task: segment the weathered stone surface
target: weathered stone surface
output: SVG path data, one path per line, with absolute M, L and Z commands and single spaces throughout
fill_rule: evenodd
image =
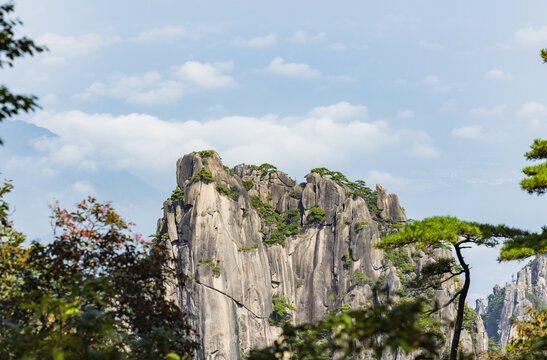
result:
M 164 204 L 164 216 L 158 223 L 158 231 L 168 236 L 167 244 L 173 255 L 173 261 L 189 278 L 185 289 L 170 289 L 170 293 L 190 315 L 191 324 L 196 331 L 201 346 L 197 359 L 240 359 L 249 349 L 269 345 L 280 335 L 280 328 L 270 325 L 269 318 L 273 310 L 272 297 L 283 297 L 298 310 L 291 315 L 294 322 L 315 322 L 347 303 L 354 309 L 372 303 L 372 284 L 380 280 L 393 297 L 402 285 L 397 271 L 384 256 L 384 252 L 373 247 L 380 239 L 380 231 L 384 231 L 392 223 L 404 223 L 407 219 L 396 195 L 388 194 L 384 188 L 378 185 L 378 207 L 381 211 L 381 219 L 371 214 L 364 199 L 352 195 L 349 188 L 314 173 L 308 175 L 306 184 L 297 184 L 284 173 L 277 171 L 262 172 L 248 165 L 239 165 L 232 169 L 226 169 L 217 153 L 213 152 L 209 156 L 192 153 L 177 161 L 177 187 L 184 191 L 184 199 L 180 201 L 167 200 Z M 281 212 L 296 208 L 302 216 L 300 233 L 285 238 L 285 247 L 279 244 L 267 247 L 263 240 L 263 228 L 276 226 L 264 223 L 251 203 L 252 195 Z M 407 255 L 417 272 L 433 259 L 420 250 L 407 249 Z M 436 292 L 436 298 L 441 304 L 457 292 L 457 282 L 452 281 Z M 312 223 L 308 218 L 312 207 L 324 209 L 326 221 Z M 213 183 L 190 179 L 203 168 L 213 176 Z M 455 316 L 455 305 L 442 309 L 443 322 L 449 323 Z M 240 195 L 230 197 L 218 190 L 217 185 L 235 191 Z M 433 258 L 452 256 L 449 250 L 436 249 Z M 410 358 L 396 353 L 391 359 L 405 359 Z M 471 336 L 466 335 L 465 342 L 472 344 Z
M 388 194 L 386 189 L 381 186 L 377 184 L 376 189 L 378 200 L 377 207 L 381 212 L 380 216 L 384 219 L 391 219 L 402 222 L 407 222 L 407 217 L 399 203 L 398 196 L 395 194 Z

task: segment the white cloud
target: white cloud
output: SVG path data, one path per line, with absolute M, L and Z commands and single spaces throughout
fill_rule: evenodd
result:
M 525 104 L 518 111 L 517 113 L 519 116 L 531 118 L 529 117 L 545 117 L 547 114 L 547 109 L 543 104 L 536 102 L 529 102 Z
M 547 25 L 540 28 L 534 29 L 536 28 L 530 27 L 522 29 L 518 29 L 515 33 L 515 37 L 516 41 L 524 45 L 539 46 L 547 42 Z
M 418 144 L 415 144 L 404 151 L 408 151 L 408 156 L 409 156 L 417 158 L 434 158 L 438 156 L 438 151 L 432 146 L 426 143 L 422 142 Z
M 536 102 L 529 102 L 520 107 L 522 108 L 517 111 L 517 115 L 527 119 L 529 124 L 533 128 L 537 128 L 541 127 L 545 124 L 545 120 L 547 116 L 547 108 L 543 104 Z
M 340 42 L 335 42 L 330 44 L 327 48 L 330 50 L 337 51 L 341 51 L 349 49 L 354 50 L 363 51 L 361 50 L 366 50 L 368 49 L 368 45 L 364 44 L 348 44 Z
M 412 110 L 401 110 L 397 113 L 397 117 L 400 118 L 410 118 L 414 117 L 415 114 L 414 113 Z
M 304 116 L 279 117 L 275 115 L 256 117 L 232 116 L 200 121 L 191 120 L 180 122 L 166 121 L 153 116 L 137 113 L 118 116 L 107 114 L 87 114 L 79 111 L 61 112 L 39 112 L 27 121 L 48 130 L 53 134 L 35 140 L 33 145 L 43 156 L 33 159 L 31 163 L 55 169 L 66 167 L 92 171 L 99 169 L 125 170 L 143 177 L 150 176 L 158 171 L 167 174 L 171 171 L 177 158 L 190 151 L 213 148 L 219 151 L 226 161 L 257 163 L 268 159 L 282 165 L 301 166 L 322 162 L 337 161 L 341 158 L 351 159 L 377 154 L 397 156 L 401 153 L 411 157 L 430 157 L 436 155 L 436 150 L 432 147 L 430 135 L 422 131 L 394 128 L 384 121 L 366 121 L 366 107 L 343 102 L 329 106 L 317 107 Z
M 476 108 L 472 108 L 469 112 L 473 115 L 480 116 L 499 116 L 506 112 L 507 107 L 506 103 L 498 106 L 490 108 L 480 107 Z
M 422 79 L 422 84 L 426 85 L 427 86 L 438 86 L 442 84 L 440 80 L 437 76 L 432 75 L 428 75 Z
M 456 104 L 454 99 L 451 99 L 446 102 L 446 103 L 441 106 L 440 111 L 455 111 L 456 109 Z
M 121 41 L 121 37 L 117 36 L 108 36 L 95 33 L 90 33 L 79 36 L 65 36 L 53 33 L 46 33 L 36 38 L 36 42 L 42 45 L 46 45 L 50 50 L 42 61 L 47 64 L 55 65 L 64 64 L 67 58 L 87 55 L 98 50 L 103 47 L 117 43 Z
M 474 139 L 479 138 L 482 134 L 482 126 L 480 125 L 469 125 L 471 126 L 466 126 L 458 128 L 454 128 L 451 132 L 453 136 L 466 139 Z
M 90 101 L 100 97 L 109 97 L 118 100 L 122 100 L 128 103 L 146 105 L 154 105 L 171 103 L 183 97 L 188 91 L 187 87 L 182 83 L 172 80 L 166 80 L 157 72 L 153 71 L 138 75 L 115 75 L 107 82 L 95 82 L 82 92 L 75 95 L 74 98 L 79 100 Z
M 342 51 L 347 49 L 347 45 L 343 43 L 337 42 L 330 44 L 328 47 L 329 50 Z
M 225 109 L 223 105 L 221 104 L 218 104 L 211 106 L 207 108 L 207 112 L 214 113 L 221 113 L 225 111 Z
M 486 73 L 486 77 L 490 79 L 500 79 L 507 80 L 512 78 L 512 75 L 508 73 L 506 73 L 501 70 L 497 69 L 492 69 L 494 70 L 491 70 Z
M 233 68 L 233 62 L 200 63 L 195 61 L 190 61 L 178 67 L 175 71 L 176 79 L 166 78 L 157 71 L 152 71 L 138 75 L 114 75 L 106 82 L 95 82 L 82 92 L 73 96 L 76 100 L 91 101 L 101 97 L 108 97 L 139 105 L 155 105 L 172 103 L 183 97 L 188 93 L 204 90 L 227 88 L 236 85 L 235 79 L 223 73 Z
M 349 76 L 345 75 L 328 75 L 324 77 L 327 79 L 336 82 L 341 82 L 350 83 L 358 81 L 358 80 Z
M 347 102 L 340 102 L 334 105 L 326 106 L 320 106 L 313 109 L 308 114 L 313 117 L 324 118 L 329 118 L 335 121 L 338 120 L 352 120 L 350 119 L 367 120 L 368 118 L 368 109 L 364 106 L 359 105 L 355 106 Z
M 390 173 L 377 171 L 378 170 L 373 170 L 368 172 L 367 178 L 367 182 L 371 184 L 390 185 L 402 185 L 407 184 L 408 180 L 402 177 L 398 177 L 394 176 Z
M 450 91 L 449 87 L 444 84 L 440 79 L 440 78 L 434 75 L 428 75 L 423 78 L 421 82 L 423 85 L 429 88 L 433 91 L 437 93 L 445 93 Z
M 268 35 L 251 38 L 246 40 L 238 38 L 233 41 L 234 45 L 246 48 L 264 48 L 273 46 L 277 44 L 277 36 L 274 34 L 268 34 Z
M 177 69 L 176 74 L 179 79 L 187 83 L 206 89 L 212 89 L 230 87 L 236 85 L 235 80 L 229 76 L 222 73 L 231 70 L 233 67 L 233 61 L 225 62 L 203 63 L 195 61 L 188 61 Z
M 317 43 L 322 41 L 325 40 L 326 36 L 327 35 L 323 32 L 317 33 L 316 35 L 312 36 L 308 35 L 307 31 L 301 30 L 297 30 L 289 39 L 290 42 L 300 44 L 304 44 Z
M 73 183 L 71 187 L 72 191 L 81 194 L 87 195 L 91 195 L 95 193 L 95 189 L 89 181 L 81 180 Z
M 441 45 L 437 43 L 431 42 L 424 40 L 420 40 L 419 42 L 419 46 L 423 47 L 421 48 L 437 50 L 442 49 L 442 47 Z
M 131 41 L 147 43 L 168 43 L 183 39 L 192 40 L 196 40 L 208 33 L 218 32 L 223 30 L 223 26 L 191 26 L 189 27 L 177 25 L 168 25 L 162 27 L 152 28 L 148 29 L 129 39 Z
M 321 72 L 315 69 L 311 68 L 308 64 L 290 63 L 285 63 L 283 58 L 277 57 L 271 61 L 269 65 L 263 70 L 266 72 L 272 74 L 290 78 L 316 78 L 321 77 Z
M 188 37 L 190 34 L 184 27 L 180 26 L 164 26 L 166 27 L 154 28 L 144 31 L 140 33 L 134 38 L 132 40 L 140 42 L 159 42 L 172 41 L 184 37 Z

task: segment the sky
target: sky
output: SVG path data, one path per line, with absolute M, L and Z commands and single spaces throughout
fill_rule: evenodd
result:
M 15 14 L 25 23 L 19 32 L 48 47 L 49 52 L 16 61 L 13 69 L 1 69 L 0 82 L 16 92 L 38 95 L 42 110 L 1 122 L 0 173 L 16 186 L 9 198 L 16 226 L 31 238 L 45 241 L 52 236 L 48 205 L 57 200 L 67 208 L 89 195 L 109 201 L 145 235 L 155 233 L 157 219 L 162 216 L 162 203 L 175 187 L 175 160 L 192 150 L 215 149 L 226 165 L 271 163 L 300 181 L 315 166 L 343 172 L 350 180 L 363 179 L 373 188 L 377 182 L 398 195 L 409 218 L 418 219 L 436 215 L 453 215 L 465 220 L 500 223 L 537 231 L 546 223 L 547 198 L 528 195 L 519 188 L 522 167 L 528 165 L 523 156 L 534 138 L 547 136 L 547 103 L 545 88 L 547 66 L 541 63 L 538 50 L 547 46 L 547 4 L 543 1 L 389 1 L 183 1 L 167 0 L 143 1 L 17 0 Z M 467 249 L 472 268 L 470 301 L 487 295 L 495 284 L 504 284 L 524 263 L 496 263 L 497 249 Z

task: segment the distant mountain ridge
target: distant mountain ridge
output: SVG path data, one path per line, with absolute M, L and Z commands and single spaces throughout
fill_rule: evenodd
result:
M 482 300 L 477 300 L 476 310 L 482 317 L 488 336 L 498 342 L 502 349 L 516 336 L 515 328 L 511 324 L 511 318 L 526 319 L 526 309 L 531 306 L 537 306 L 539 310 L 547 309 L 547 255 L 541 255 L 532 260 L 518 272 L 516 281 L 507 282 L 503 288 L 497 285 L 493 288 L 493 293 L 488 296 L 487 300 L 488 304 L 485 308 Z

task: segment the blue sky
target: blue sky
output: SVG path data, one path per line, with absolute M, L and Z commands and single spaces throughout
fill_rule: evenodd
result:
M 34 239 L 51 237 L 48 204 L 57 199 L 67 207 L 91 193 L 102 200 L 109 200 L 145 234 L 152 234 L 163 203 L 175 185 L 175 159 L 193 150 L 217 149 L 227 165 L 268 162 L 300 180 L 313 167 L 323 166 L 344 172 L 350 179 L 364 179 L 370 186 L 379 183 L 398 195 L 410 218 L 418 219 L 434 215 L 454 215 L 467 220 L 486 221 L 537 230 L 546 223 L 547 199 L 524 194 L 519 188 L 520 170 L 526 164 L 522 156 L 534 138 L 547 136 L 546 66 L 538 59 L 539 48 L 547 46 L 546 3 L 541 1 L 502 2 L 492 1 L 447 3 L 432 1 L 312 1 L 118 1 L 16 1 L 16 14 L 25 22 L 22 32 L 50 48 L 50 52 L 16 62 L 14 69 L 3 69 L 1 81 L 15 91 L 39 95 L 43 110 L 0 123 L 0 134 L 6 145 L 0 149 L 0 173 L 13 181 L 16 189 L 10 198 L 17 227 Z M 467 252 L 473 266 L 472 298 L 488 293 L 493 285 L 507 280 L 522 263 L 496 264 L 496 250 L 472 249 Z

